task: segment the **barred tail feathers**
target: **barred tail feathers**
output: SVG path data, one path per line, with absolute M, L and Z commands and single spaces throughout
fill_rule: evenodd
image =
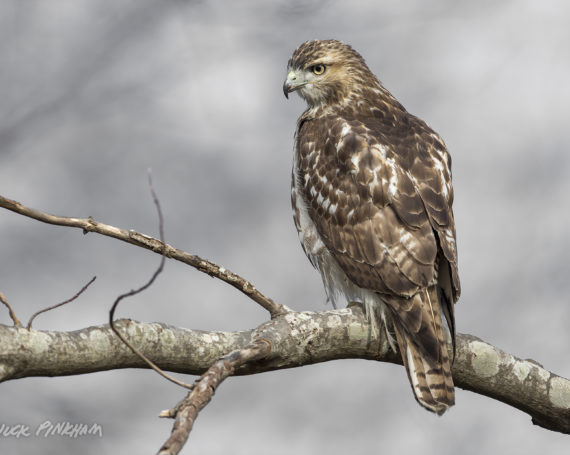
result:
M 416 399 L 422 406 L 431 411 L 441 415 L 450 407 L 454 405 L 454 387 L 451 372 L 451 364 L 448 353 L 445 333 L 442 323 L 442 317 L 437 294 L 435 288 L 424 290 L 412 298 L 421 300 L 414 305 L 421 304 L 421 322 L 416 333 L 412 333 L 407 327 L 402 324 L 400 318 L 395 317 L 394 324 L 396 338 L 405 368 Z

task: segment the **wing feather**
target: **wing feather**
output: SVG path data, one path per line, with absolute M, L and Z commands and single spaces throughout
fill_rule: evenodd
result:
M 407 169 L 399 163 L 398 150 L 385 142 L 381 144 L 374 133 L 363 123 L 353 120 L 347 122 L 340 118 L 325 118 L 304 122 L 302 127 L 308 134 L 299 134 L 300 174 L 305 185 L 302 189 L 310 215 L 326 246 L 343 266 L 349 265 L 354 274 L 349 276 L 357 285 L 381 292 L 386 291 L 402 297 L 408 297 L 429 285 L 437 282 L 436 260 L 441 235 L 434 235 L 433 219 L 437 221 L 437 230 L 446 217 L 438 212 L 450 212 L 437 197 L 437 188 L 423 191 L 430 197 L 427 205 L 414 181 L 412 169 Z M 320 134 L 327 137 L 326 141 L 317 141 Z M 379 283 L 369 286 L 380 277 Z M 319 142 L 325 144 L 319 150 Z M 427 166 L 421 171 L 427 174 Z M 337 137 L 330 137 L 336 131 Z

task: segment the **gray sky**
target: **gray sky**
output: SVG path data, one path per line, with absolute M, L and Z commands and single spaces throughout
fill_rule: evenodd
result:
M 166 219 L 166 242 L 208 258 L 250 279 L 263 293 L 297 310 L 325 310 L 323 285 L 300 249 L 290 213 L 289 184 L 295 121 L 304 108 L 297 96 L 286 102 L 281 89 L 287 61 L 295 47 L 308 38 L 338 38 L 354 45 L 385 85 L 409 111 L 423 118 L 444 138 L 452 155 L 462 296 L 456 311 L 458 332 L 474 334 L 521 358 L 533 358 L 557 374 L 570 378 L 569 347 L 570 166 L 568 120 L 570 116 L 570 6 L 565 1 L 322 1 L 226 2 L 71 0 L 12 2 L 0 4 L 0 194 L 52 213 L 94 219 L 157 236 L 157 220 L 147 186 L 146 171 L 150 166 Z M 284 454 L 410 452 L 428 447 L 427 454 L 561 453 L 569 446 L 567 437 L 533 426 L 525 414 L 490 400 L 459 389 L 455 408 L 439 419 L 417 406 L 402 367 L 353 359 L 226 381 L 197 422 L 185 453 Z M 106 322 L 108 309 L 117 295 L 143 283 L 160 260 L 155 255 L 101 236 L 46 225 L 0 210 L 0 288 L 24 321 L 36 310 L 70 297 L 95 274 L 97 282 L 75 303 L 37 318 L 37 329 L 72 330 Z M 170 433 L 171 422 L 156 418 L 160 410 L 173 406 L 185 393 L 150 372 L 134 370 L 63 378 L 33 378 L 1 384 L 0 423 L 36 426 L 47 420 L 102 424 L 105 437 L 0 439 L 0 449 L 14 453 L 110 452 L 155 451 Z M 190 328 L 232 330 L 252 328 L 265 320 L 267 314 L 234 290 L 187 267 L 171 262 L 151 290 L 124 303 L 118 315 L 144 321 L 162 321 Z M 6 311 L 0 311 L 0 323 L 10 323 Z

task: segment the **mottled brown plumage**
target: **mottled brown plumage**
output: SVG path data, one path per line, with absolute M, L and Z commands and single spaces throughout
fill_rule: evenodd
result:
M 312 263 L 321 273 L 329 299 L 335 304 L 340 294 L 350 301 L 362 301 L 375 328 L 393 321 L 393 331 L 417 400 L 429 410 L 442 414 L 454 401 L 454 392 L 442 313 L 446 319 L 451 339 L 454 343 L 454 324 L 453 305 L 460 295 L 452 204 L 451 161 L 442 139 L 420 119 L 408 113 L 380 83 L 368 68 L 362 57 L 348 45 L 335 40 L 317 40 L 304 43 L 295 51 L 288 65 L 288 76 L 283 88 L 285 95 L 296 90 L 309 106 L 299 119 L 296 132 L 292 186 L 292 199 L 295 221 L 303 248 Z

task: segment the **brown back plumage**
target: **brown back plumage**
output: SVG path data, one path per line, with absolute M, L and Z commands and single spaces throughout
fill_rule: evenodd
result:
M 460 293 L 457 265 L 454 221 L 452 209 L 451 162 L 443 141 L 421 120 L 407 112 L 371 73 L 361 56 L 348 45 L 334 40 L 306 42 L 298 48 L 289 62 L 289 75 L 284 87 L 285 94 L 297 90 L 310 106 L 299 119 L 296 135 L 292 196 L 296 224 L 306 253 L 321 273 L 330 295 L 340 291 L 348 298 L 373 299 L 375 305 L 387 308 L 392 315 L 395 337 L 415 395 L 420 404 L 433 412 L 442 413 L 455 402 L 443 316 L 447 322 L 454 343 L 453 305 Z

